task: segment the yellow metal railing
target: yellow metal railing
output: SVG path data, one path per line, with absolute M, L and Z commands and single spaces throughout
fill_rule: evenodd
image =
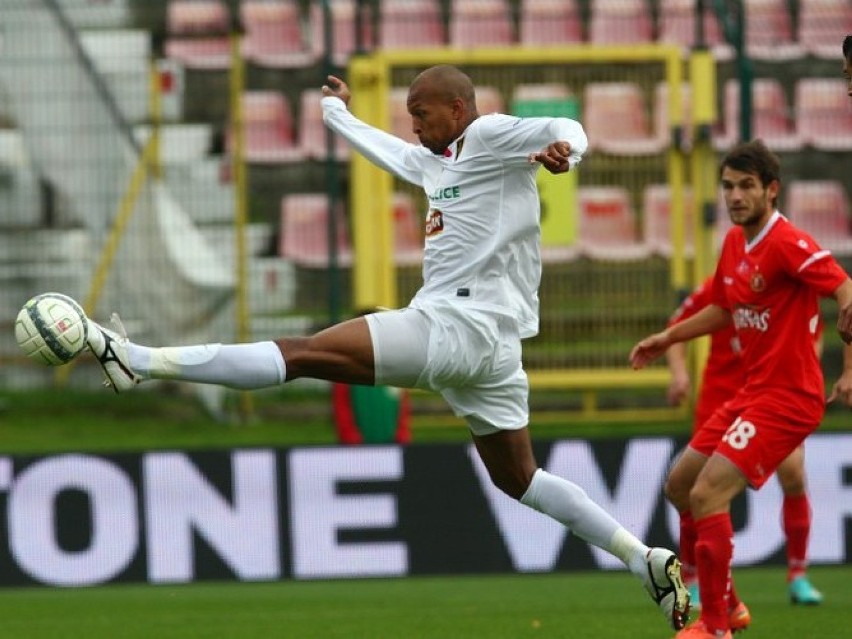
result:
M 670 260 L 670 284 L 672 292 L 690 288 L 693 279 L 690 259 L 685 250 L 684 191 L 687 184 L 687 168 L 702 167 L 707 158 L 690 159 L 688 150 L 676 143 L 674 133 L 683 129 L 684 112 L 680 89 L 684 80 L 684 64 L 681 49 L 672 46 L 644 45 L 617 47 L 590 47 L 582 46 L 542 49 L 511 48 L 464 50 L 453 49 L 384 51 L 352 59 L 347 77 L 353 90 L 352 111 L 362 120 L 384 130 L 390 130 L 390 91 L 394 72 L 400 69 L 419 70 L 437 64 L 451 64 L 462 67 L 512 68 L 527 65 L 582 68 L 587 67 L 617 69 L 635 63 L 650 63 L 662 66 L 661 77 L 668 86 L 668 118 L 673 140 L 664 153 L 665 177 L 671 189 L 672 253 Z M 393 178 L 356 154 L 351 161 L 351 203 L 353 236 L 356 259 L 353 267 L 354 307 L 396 307 L 408 300 L 398 300 L 396 271 L 393 258 L 393 226 L 391 201 Z M 658 368 L 638 372 L 628 369 L 626 351 L 623 368 L 565 368 L 528 370 L 532 388 L 580 390 L 594 395 L 595 389 L 665 387 L 669 380 L 668 371 Z M 544 311 L 549 300 L 545 295 L 541 303 Z M 706 93 L 699 93 L 698 100 L 706 100 Z M 706 72 L 706 66 L 692 68 Z M 594 400 L 587 403 L 594 409 Z M 703 167 L 698 173 L 707 173 Z

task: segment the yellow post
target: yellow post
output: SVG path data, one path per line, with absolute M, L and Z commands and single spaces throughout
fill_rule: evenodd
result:
M 397 292 L 393 254 L 392 178 L 387 172 L 379 170 L 359 154 L 354 154 L 350 160 L 353 240 L 355 259 L 353 267 L 354 304 L 356 308 L 391 307 L 397 306 Z M 350 64 L 349 77 L 353 95 L 351 105 L 352 112 L 360 119 L 381 129 L 388 130 L 390 119 L 388 107 L 389 83 L 388 67 L 381 55 L 370 58 L 354 58 Z
M 244 123 L 242 105 L 242 97 L 244 85 L 244 66 L 240 48 L 240 37 L 238 33 L 231 33 L 231 69 L 229 78 L 230 120 L 229 124 L 232 137 L 231 159 L 234 179 L 235 211 L 234 225 L 236 248 L 235 256 L 236 280 L 236 338 L 238 342 L 248 342 L 251 336 L 248 292 L 249 288 L 248 259 L 246 232 L 248 222 L 247 199 L 247 184 L 244 154 Z M 241 420 L 244 424 L 249 422 L 254 412 L 251 392 L 240 392 L 239 410 Z
M 698 285 L 715 269 L 716 253 L 714 244 L 715 226 L 712 222 L 715 216 L 717 194 L 715 152 L 711 143 L 711 129 L 716 120 L 716 66 L 711 51 L 699 50 L 690 53 L 689 68 L 692 97 L 692 118 L 695 135 L 692 154 L 692 172 L 694 196 L 697 216 L 694 221 L 695 243 L 694 286 Z M 709 353 L 709 339 L 703 338 L 695 342 L 692 366 L 693 379 L 699 380 Z M 700 381 L 694 385 L 694 394 L 699 391 Z
M 161 144 L 162 102 L 160 75 L 159 70 L 155 64 L 151 64 L 149 71 L 149 105 L 151 120 L 151 128 L 149 142 L 151 148 L 148 158 L 151 175 L 156 179 L 160 179 L 162 175 Z
M 680 292 L 687 288 L 687 276 L 685 247 L 686 241 L 684 215 L 685 160 L 681 137 L 683 132 L 682 67 L 679 55 L 666 59 L 666 81 L 668 88 L 668 127 L 673 136 L 677 133 L 675 139 L 671 140 L 667 155 L 667 175 L 670 187 L 671 197 L 670 216 L 671 236 L 673 253 L 671 262 L 670 279 L 673 290 Z
M 715 252 L 713 244 L 714 227 L 711 222 L 716 205 L 715 153 L 711 143 L 711 129 L 716 121 L 716 74 L 715 62 L 710 51 L 693 51 L 689 60 L 690 78 L 692 94 L 692 118 L 695 135 L 692 158 L 692 171 L 697 215 L 695 221 L 695 270 L 694 284 L 698 284 L 713 270 L 715 262 Z

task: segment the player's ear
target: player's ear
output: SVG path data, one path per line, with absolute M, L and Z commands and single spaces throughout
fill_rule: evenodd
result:
M 771 181 L 766 187 L 768 195 L 771 201 L 778 197 L 780 190 L 780 183 L 777 179 Z
M 453 118 L 458 121 L 464 119 L 467 114 L 467 111 L 465 103 L 461 98 L 454 98 L 451 103 L 451 110 Z

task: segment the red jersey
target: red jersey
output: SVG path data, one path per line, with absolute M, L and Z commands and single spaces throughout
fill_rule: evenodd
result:
M 695 405 L 693 427 L 696 431 L 703 425 L 716 409 L 732 398 L 745 383 L 745 371 L 740 358 L 740 345 L 733 323 L 712 333 L 710 337 L 710 350 L 702 375 L 700 391 Z M 672 316 L 669 322 L 670 326 L 692 317 L 712 302 L 712 290 L 713 276 L 710 276 L 685 299 Z M 713 438 L 709 436 L 707 442 L 701 443 L 711 447 L 707 450 L 696 444 L 695 448 L 700 452 L 708 454 L 712 451 Z
M 799 421 L 820 420 L 824 409 L 824 383 L 821 368 L 813 345 L 819 322 L 819 296 L 829 296 L 849 277 L 827 250 L 822 250 L 809 235 L 797 228 L 776 211 L 762 231 L 748 244 L 741 227 L 734 226 L 725 237 L 712 288 L 712 302 L 730 311 L 741 347 L 741 360 L 745 369 L 746 383 L 735 399 L 736 404 L 762 394 L 777 398 L 777 410 Z
M 715 396 L 722 396 L 726 399 L 731 398 L 745 383 L 745 374 L 740 357 L 740 345 L 733 323 L 730 325 L 712 333 L 710 337 L 710 352 L 702 376 L 702 395 L 712 386 Z M 684 300 L 669 320 L 669 326 L 688 319 L 712 303 L 712 290 L 713 276 L 711 275 L 688 296 Z

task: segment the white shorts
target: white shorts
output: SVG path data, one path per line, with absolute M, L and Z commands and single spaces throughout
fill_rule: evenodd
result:
M 457 416 L 464 418 L 475 435 L 487 435 L 502 430 L 515 430 L 527 426 L 529 418 L 528 401 L 529 388 L 527 376 L 521 365 L 521 344 L 516 323 L 512 318 L 479 310 L 460 308 L 450 305 L 438 305 L 374 313 L 366 316 L 374 349 L 376 384 L 433 390 L 441 394 Z

